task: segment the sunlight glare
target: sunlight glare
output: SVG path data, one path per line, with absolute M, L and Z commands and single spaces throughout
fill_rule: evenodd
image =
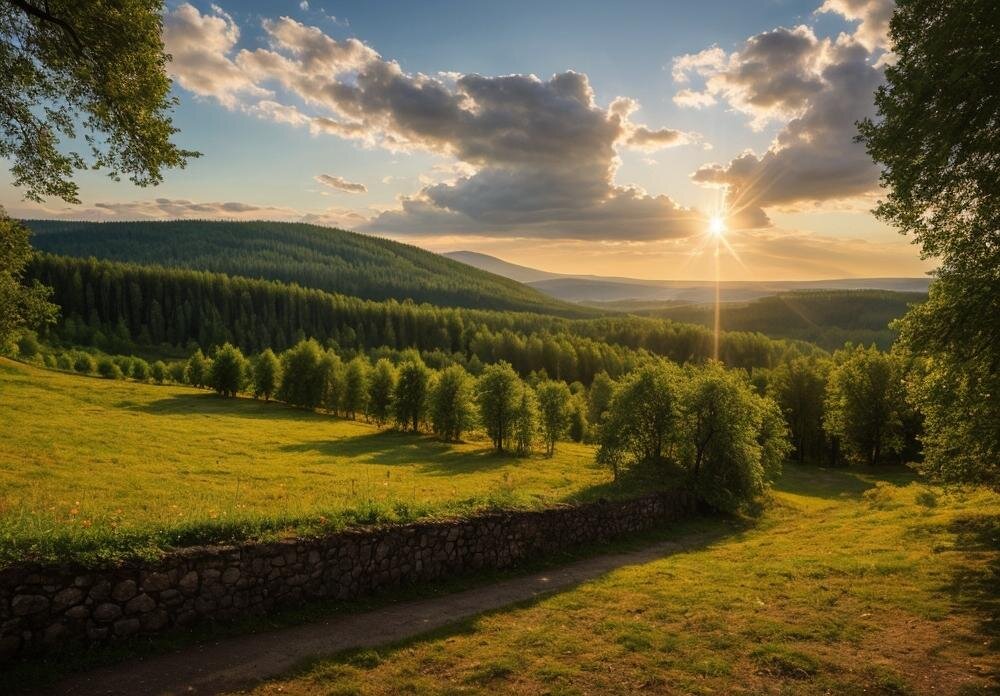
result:
M 720 216 L 712 216 L 709 221 L 709 233 L 715 237 L 722 237 L 726 230 L 725 220 Z

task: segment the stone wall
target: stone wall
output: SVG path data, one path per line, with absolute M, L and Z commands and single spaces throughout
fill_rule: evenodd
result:
M 72 647 L 164 633 L 203 621 L 226 620 L 320 599 L 350 600 L 404 585 L 430 582 L 472 571 L 507 568 L 523 560 L 639 532 L 694 513 L 698 506 L 694 498 L 681 490 L 622 501 L 607 501 L 535 511 L 486 514 L 466 519 L 344 531 L 327 537 L 233 546 L 195 547 L 171 553 L 154 562 L 134 562 L 96 567 L 24 564 L 0 570 L 0 660 Z

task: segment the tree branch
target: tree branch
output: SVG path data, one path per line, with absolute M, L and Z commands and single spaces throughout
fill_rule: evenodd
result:
M 84 46 L 73 27 L 66 21 L 51 14 L 45 9 L 39 8 L 23 0 L 7 0 L 13 5 L 28 15 L 40 20 L 54 25 L 60 28 L 67 37 L 72 41 L 74 54 L 78 57 L 83 57 L 84 53 Z

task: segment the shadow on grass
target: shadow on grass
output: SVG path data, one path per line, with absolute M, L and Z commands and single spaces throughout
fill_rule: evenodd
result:
M 807 497 L 842 500 L 847 499 L 860 499 L 866 491 L 875 487 L 878 482 L 885 482 L 897 486 L 905 486 L 917 479 L 917 475 L 908 467 L 892 465 L 878 467 L 834 468 L 803 464 L 788 463 L 774 486 L 775 490 Z
M 211 392 L 206 391 L 198 393 L 179 393 L 153 401 L 141 403 L 128 401 L 117 402 L 116 407 L 156 415 L 172 415 L 213 414 L 255 419 L 312 421 L 328 419 L 333 417 L 312 410 L 294 407 L 281 402 L 271 401 L 267 402 L 248 398 L 226 398 Z
M 969 610 L 977 616 L 980 622 L 980 632 L 988 639 L 990 651 L 1000 651 L 1000 515 L 964 515 L 953 520 L 948 526 L 948 530 L 955 534 L 954 550 L 962 553 L 969 561 L 953 575 L 945 589 L 954 604 Z M 1000 686 L 1000 674 L 993 674 L 998 686 Z

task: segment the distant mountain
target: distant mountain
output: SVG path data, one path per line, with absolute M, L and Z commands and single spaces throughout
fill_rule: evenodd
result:
M 35 232 L 33 243 L 37 249 L 56 254 L 184 268 L 280 281 L 366 299 L 424 302 L 442 306 L 536 312 L 570 317 L 593 316 L 598 312 L 559 300 L 512 280 L 413 246 L 384 239 L 331 228 L 298 223 L 264 222 L 183 221 L 87 222 L 29 220 L 24 222 Z
M 631 302 L 672 302 L 695 303 L 714 301 L 715 286 L 713 281 L 648 280 L 622 277 L 558 274 L 510 263 L 489 255 L 466 251 L 457 251 L 445 255 L 482 269 L 517 280 L 561 300 L 592 305 L 622 311 L 632 311 Z M 925 293 L 929 285 L 929 278 L 851 278 L 841 279 L 806 281 L 730 281 L 721 283 L 720 295 L 723 302 L 746 301 L 792 291 L 805 290 L 887 290 L 899 292 Z M 624 302 L 626 306 L 614 306 Z

